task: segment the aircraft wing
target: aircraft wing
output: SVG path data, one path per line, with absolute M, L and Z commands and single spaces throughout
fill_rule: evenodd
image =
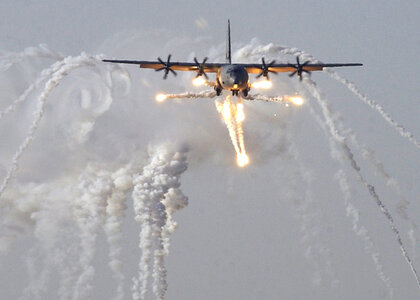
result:
M 301 67 L 303 71 L 309 71 L 309 72 L 322 70 L 327 67 L 335 67 L 358 66 L 363 66 L 359 63 L 344 63 L 312 64 L 308 63 L 306 64 L 302 64 Z M 294 72 L 297 68 L 297 64 L 271 64 L 266 66 L 268 71 L 277 72 Z M 242 64 L 248 73 L 261 73 L 265 66 L 262 64 Z
M 139 65 L 140 68 L 158 69 L 165 68 L 166 64 L 158 61 L 146 61 L 124 60 L 111 60 L 105 59 L 104 62 L 116 63 L 129 64 Z M 192 71 L 197 72 L 201 66 L 199 64 L 192 62 L 170 62 L 169 65 L 171 70 L 180 71 Z M 208 72 L 216 72 L 225 63 L 206 63 L 202 66 L 202 70 L 207 73 Z
M 187 71 L 198 72 L 201 66 L 203 72 L 209 73 L 216 72 L 218 69 L 227 63 L 208 63 L 200 64 L 192 62 L 169 62 L 170 69 L 176 71 Z M 271 63 L 267 65 L 251 63 L 253 64 L 242 64 L 248 73 L 261 73 L 264 68 L 267 68 L 268 72 L 293 72 L 297 70 L 298 66 L 297 64 L 273 64 Z M 138 66 L 141 68 L 146 68 L 158 70 L 159 69 L 164 69 L 169 63 L 161 61 L 148 61 L 126 60 L 111 60 L 105 59 L 104 62 L 140 65 Z M 310 72 L 315 71 L 320 71 L 327 67 L 363 66 L 359 63 L 329 63 L 325 64 L 321 63 L 314 64 L 306 62 L 300 65 L 302 71 L 306 71 Z

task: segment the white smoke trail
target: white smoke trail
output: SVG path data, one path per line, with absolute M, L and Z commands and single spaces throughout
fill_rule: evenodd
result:
M 287 104 L 287 98 L 283 97 L 275 96 L 269 96 L 262 94 L 248 94 L 248 96 L 243 99 L 248 100 L 259 100 L 263 101 L 270 102 L 282 103 Z
M 406 200 L 402 192 L 399 182 L 386 171 L 384 164 L 377 160 L 372 152 L 363 144 L 359 142 L 355 134 L 351 129 L 346 129 L 346 135 L 350 137 L 352 141 L 361 153 L 365 160 L 368 161 L 375 171 L 375 172 L 383 177 L 387 185 L 391 187 L 395 192 L 397 196 L 399 202 L 397 204 L 397 212 L 401 217 L 409 222 L 410 229 L 408 233 L 409 238 L 412 244 L 413 250 L 415 249 L 416 240 L 415 233 L 415 228 L 417 228 L 416 222 L 411 219 L 408 214 L 408 207 L 410 204 L 410 202 Z M 343 131 L 342 124 L 339 124 L 341 130 Z M 413 261 L 415 256 L 415 251 L 413 251 Z
M 133 278 L 133 299 L 137 300 L 140 299 L 145 299 L 147 291 L 147 285 L 150 274 L 150 267 L 152 247 L 152 218 L 151 216 L 153 203 L 149 196 L 152 192 L 152 180 L 153 173 L 144 167 L 143 174 L 135 176 L 133 180 L 134 189 L 132 196 L 134 204 L 135 220 L 142 225 L 141 226 L 139 246 L 142 252 L 142 253 L 139 265 L 139 274 L 138 278 Z
M 328 68 L 323 69 L 329 74 L 332 78 L 341 83 L 345 86 L 355 95 L 363 102 L 376 111 L 403 137 L 407 138 L 413 145 L 420 149 L 420 143 L 410 131 L 404 126 L 393 119 L 390 114 L 385 111 L 384 108 L 373 100 L 369 99 L 367 95 L 362 93 L 356 85 L 352 82 L 346 79 L 341 76 L 335 71 Z M 283 54 L 289 54 L 301 57 L 301 59 L 309 61 L 315 63 L 322 63 L 318 60 L 313 57 L 313 56 L 306 52 L 297 48 L 291 48 L 283 46 L 274 46 L 272 43 L 264 47 L 255 49 L 255 50 L 250 52 L 249 55 L 253 55 L 270 52 L 273 53 L 279 52 Z
M 154 204 L 154 212 L 152 213 L 153 219 L 154 229 L 152 234 L 154 239 L 155 245 L 155 249 L 153 255 L 153 269 L 152 276 L 154 281 L 153 284 L 153 290 L 154 294 L 159 300 L 163 299 L 168 287 L 166 280 L 167 271 L 164 262 L 165 251 L 164 242 L 162 236 L 164 226 L 165 228 L 167 217 L 167 213 L 165 207 L 163 203 L 163 198 L 161 198 L 161 201 Z
M 14 203 L 13 210 L 9 211 L 10 219 L 6 224 L 23 227 L 26 222 L 33 222 L 34 230 L 34 235 L 39 245 L 30 250 L 27 261 L 30 283 L 23 292 L 22 299 L 43 299 L 48 287 L 51 272 L 55 267 L 60 275 L 58 295 L 62 299 L 71 299 L 73 294 L 73 299 L 87 299 L 90 286 L 90 282 L 93 271 L 91 264 L 95 249 L 95 240 L 99 229 L 104 226 L 110 246 L 110 265 L 115 277 L 122 277 L 122 282 L 118 282 L 116 299 L 123 299 L 122 286 L 124 277 L 121 272 L 120 246 L 122 217 L 125 207 L 125 196 L 132 183 L 128 167 L 119 170 L 112 174 L 89 165 L 79 178 L 81 182 L 63 181 L 54 181 L 48 184 L 20 186 L 19 191 L 12 199 Z M 106 207 L 107 223 L 103 224 Z M 9 200 L 9 192 L 2 202 Z M 78 238 L 82 239 L 81 244 L 75 243 Z M 42 266 L 42 270 L 37 270 L 37 266 Z M 76 281 L 79 272 L 79 282 Z
M 114 299 L 119 300 L 124 299 L 124 275 L 122 271 L 122 261 L 121 254 L 122 250 L 121 246 L 122 238 L 122 228 L 124 213 L 127 207 L 125 201 L 126 200 L 128 191 L 132 188 L 132 180 L 130 172 L 130 166 L 121 168 L 111 175 L 114 187 L 112 193 L 107 202 L 106 211 L 106 220 L 104 226 L 104 230 L 106 234 L 109 247 L 109 256 L 110 260 L 109 265 L 113 273 L 113 277 L 117 284 L 116 294 Z
M 166 183 L 159 180 L 159 185 L 165 185 L 163 189 L 165 193 L 164 199 L 161 200 L 162 205 L 158 205 L 157 215 L 155 214 L 158 218 L 155 222 L 160 229 L 155 231 L 159 234 L 157 248 L 155 251 L 154 274 L 154 284 L 153 288 L 155 296 L 159 299 L 163 299 L 167 289 L 166 274 L 166 270 L 164 264 L 164 257 L 169 254 L 170 235 L 175 229 L 177 225 L 172 219 L 172 215 L 175 211 L 185 207 L 188 203 L 187 199 L 179 188 L 181 184 L 179 180 L 181 175 L 187 168 L 187 161 L 186 153 L 187 149 L 182 149 L 180 152 L 174 153 L 168 164 L 169 169 L 164 171 L 163 174 L 168 174 L 169 176 Z
M 41 204 L 39 199 L 42 198 L 45 192 L 43 186 L 37 186 L 31 184 L 26 187 L 22 187 L 18 190 L 14 190 L 9 193 L 6 193 L 0 202 L 0 208 L 2 214 L 0 232 L 0 254 L 3 255 L 8 251 L 16 238 L 31 227 L 31 222 L 29 216 L 38 210 Z M 28 193 L 29 189 L 32 193 Z
M 378 161 L 375 157 L 372 151 L 368 149 L 365 145 L 359 142 L 355 134 L 351 129 L 347 129 L 346 134 L 360 151 L 364 159 L 372 166 L 376 173 L 382 176 L 385 181 L 387 185 L 392 187 L 396 193 L 399 201 L 398 205 L 398 212 L 403 219 L 409 219 L 407 212 L 408 206 L 410 204 L 405 198 L 402 192 L 399 182 L 388 173 L 385 168 L 382 162 Z
M 92 66 L 98 63 L 102 63 L 100 57 L 89 56 L 84 53 L 76 57 L 68 57 L 64 59 L 64 63 L 52 76 L 46 83 L 43 91 L 39 97 L 36 111 L 34 113 L 35 117 L 29 129 L 27 136 L 14 155 L 12 159 L 12 163 L 7 172 L 7 173 L 0 186 L 0 198 L 18 167 L 18 163 L 21 156 L 34 139 L 36 131 L 44 114 L 46 100 L 51 92 L 68 73 L 73 70 L 85 66 Z
M 177 222 L 172 219 L 172 215 L 177 211 L 187 206 L 188 204 L 188 199 L 182 192 L 180 188 L 170 188 L 165 195 L 163 202 L 165 206 L 167 213 L 167 218 L 165 226 L 162 232 L 162 237 L 165 255 L 167 256 L 169 254 L 170 238 L 171 234 L 174 232 L 178 225 Z
M 266 45 L 257 44 L 255 40 L 253 42 L 235 52 L 235 56 L 240 59 L 255 60 L 256 56 L 260 56 L 258 58 L 259 60 L 261 55 L 273 55 L 275 56 L 289 48 L 284 46 L 276 45 L 275 46 L 272 42 Z
M 374 186 L 370 185 L 366 182 L 364 182 L 364 183 L 367 187 L 371 195 L 375 200 L 377 204 L 381 209 L 383 213 L 387 218 L 392 229 L 396 237 L 403 255 L 408 263 L 415 278 L 420 289 L 420 282 L 417 271 L 416 270 L 413 263 L 406 250 L 401 238 L 399 231 L 396 226 L 394 222 L 393 218 L 389 211 L 380 199 L 375 190 Z
M 180 98 L 213 98 L 217 96 L 216 92 L 213 90 L 209 90 L 207 91 L 203 91 L 198 93 L 188 92 L 177 94 L 165 94 L 165 95 L 167 99 Z
M 372 259 L 375 265 L 377 273 L 380 278 L 385 284 L 388 290 L 391 300 L 393 297 L 393 289 L 391 281 L 389 277 L 385 274 L 383 265 L 381 261 L 381 257 L 380 253 L 373 252 L 373 247 L 374 245 L 373 240 L 368 231 L 363 225 L 359 225 L 359 212 L 350 201 L 351 197 L 350 190 L 347 177 L 343 170 L 339 170 L 335 176 L 339 183 L 340 188 L 344 196 L 344 200 L 346 208 L 346 215 L 351 219 L 352 223 L 352 228 L 354 232 L 357 236 L 361 237 L 364 243 L 366 252 Z
M 39 296 L 38 292 L 39 291 L 38 286 L 41 285 L 37 282 L 37 278 L 39 274 L 37 274 L 36 269 L 36 258 L 35 258 L 37 250 L 36 248 L 32 248 L 29 252 L 28 256 L 26 259 L 26 263 L 28 276 L 30 279 L 30 284 L 23 292 L 23 296 L 22 294 L 21 299 L 30 299 L 31 297 L 28 295 L 32 294 L 33 298 L 36 299 L 40 299 L 40 294 Z
M 377 160 L 371 151 L 363 144 L 359 142 L 355 134 L 351 129 L 347 129 L 346 131 L 351 140 L 361 152 L 362 155 L 366 161 L 368 161 L 375 171 L 375 172 L 383 177 L 387 185 L 391 187 L 396 193 L 398 199 L 397 210 L 398 213 L 401 217 L 409 222 L 410 230 L 409 228 L 408 235 L 410 240 L 412 244 L 413 252 L 413 259 L 414 261 L 415 253 L 416 240 L 415 233 L 415 228 L 417 228 L 416 222 L 411 219 L 408 214 L 408 207 L 410 204 L 410 202 L 406 200 L 402 192 L 401 186 L 398 181 L 387 172 L 384 166 L 381 162 Z M 342 126 L 339 127 L 343 130 Z
M 353 168 L 357 173 L 360 179 L 387 218 L 398 241 L 403 255 L 410 266 L 420 288 L 420 283 L 414 266 L 403 245 L 398 231 L 395 227 L 393 220 L 389 212 L 380 200 L 373 187 L 367 183 L 360 173 L 360 169 L 354 159 L 349 147 L 346 143 L 344 137 L 339 134 L 335 128 L 334 121 L 330 112 L 329 108 L 325 106 L 313 82 L 307 80 L 306 82 L 311 84 L 309 89 L 313 95 L 318 101 L 322 109 L 331 136 L 341 145 L 346 156 Z M 320 62 L 311 55 L 299 49 L 269 44 L 269 45 L 250 48 L 242 48 L 241 55 L 245 57 L 254 57 L 255 55 L 274 54 L 282 53 L 283 54 L 289 54 L 300 57 L 304 60 L 308 60 L 315 63 Z M 401 125 L 395 122 L 380 106 L 373 102 L 368 102 L 370 101 L 365 95 L 361 94 L 355 86 L 349 85 L 349 81 L 343 80 L 342 84 L 347 84 L 347 87 L 360 98 L 376 110 L 392 125 L 399 131 L 402 136 L 406 137 L 417 146 L 419 145 L 411 133 L 410 133 Z M 376 254 L 371 256 L 373 257 L 377 270 L 381 270 L 381 265 L 377 255 Z M 390 284 L 380 271 L 379 275 L 389 289 L 390 288 Z M 332 157 L 339 158 L 339 155 L 335 149 Z M 394 186 L 398 193 L 398 186 Z M 340 81 L 337 77 L 336 79 Z
M 355 84 L 342 77 L 336 72 L 326 67 L 325 70 L 331 77 L 344 85 L 365 103 L 380 113 L 382 117 L 394 127 L 401 135 L 407 137 L 410 141 L 418 147 L 420 144 L 408 130 L 402 125 L 393 120 L 391 116 L 378 104 L 374 101 L 370 99 L 357 88 Z M 348 134 L 352 141 L 361 152 L 364 158 L 374 167 L 377 172 L 383 176 L 386 181 L 387 185 L 391 186 L 396 191 L 400 203 L 398 204 L 400 212 L 404 219 L 409 219 L 406 210 L 409 202 L 403 198 L 400 186 L 396 179 L 391 176 L 386 172 L 382 163 L 376 160 L 372 152 L 367 149 L 366 146 L 358 142 L 356 136 L 351 130 L 347 130 Z M 243 51 L 246 56 L 250 56 L 268 54 L 278 54 L 276 53 L 288 54 L 301 57 L 301 59 L 316 63 L 321 63 L 321 62 L 308 53 L 300 49 L 283 46 L 277 46 L 273 44 L 269 44 L 265 46 L 258 46 L 253 49 L 247 49 Z M 340 130 L 344 130 L 342 125 Z M 416 224 L 411 224 L 412 228 Z
M 36 263 L 39 258 L 37 258 L 37 255 L 40 255 L 38 247 L 34 247 L 34 248 L 30 250 L 26 261 L 28 273 L 30 280 L 30 284 L 23 292 L 21 299 L 39 299 L 39 300 L 43 299 L 42 294 L 46 292 L 47 290 L 48 279 L 50 278 L 52 266 L 50 264 L 45 258 L 43 262 L 44 266 L 43 271 L 38 272 L 36 268 Z
M 361 173 L 360 168 L 355 160 L 352 152 L 346 141 L 345 137 L 339 132 L 339 130 L 335 124 L 331 111 L 327 103 L 322 98 L 318 89 L 313 81 L 309 79 L 305 79 L 305 83 L 308 89 L 317 101 L 320 106 L 331 137 L 340 145 L 345 156 L 356 173 L 358 178 L 374 200 L 381 211 L 387 219 L 390 225 L 392 230 L 396 237 L 401 251 L 415 278 L 420 289 L 420 281 L 416 270 L 406 250 L 401 238 L 399 231 L 396 227 L 392 216 L 389 211 L 380 199 L 375 190 L 374 186 L 368 183 Z
M 359 212 L 355 206 L 351 202 L 350 188 L 347 177 L 344 171 L 340 169 L 336 174 L 335 178 L 339 183 L 340 189 L 344 197 L 344 202 L 346 210 L 346 214 L 350 219 L 352 223 L 352 228 L 354 233 L 363 240 L 365 252 L 372 258 L 379 278 L 383 281 L 388 290 L 388 294 L 392 300 L 393 294 L 393 288 L 389 277 L 385 274 L 381 259 L 381 255 L 377 252 L 373 252 L 373 240 L 368 231 L 364 226 L 359 224 Z M 334 139 L 330 138 L 330 142 L 329 144 L 332 157 L 344 164 L 339 151 L 335 146 Z M 320 117 L 315 112 L 311 106 L 309 105 L 311 114 L 313 115 L 317 122 L 324 131 L 328 134 L 328 128 L 326 128 L 326 123 L 322 121 Z
M 400 186 L 397 180 L 391 177 L 384 169 L 383 164 L 377 162 L 372 152 L 367 150 L 366 147 L 358 142 L 354 133 L 349 130 L 349 135 L 352 140 L 360 150 L 364 158 L 374 166 L 375 170 L 385 178 L 387 185 L 391 186 L 396 191 L 399 200 L 398 211 L 402 217 L 410 221 L 409 237 L 415 250 L 415 243 L 414 228 L 417 228 L 416 223 L 409 218 L 407 212 L 407 208 L 410 203 L 403 197 Z M 362 93 L 354 83 L 342 77 L 336 72 L 326 67 L 325 70 L 331 77 L 344 85 L 363 102 L 375 110 L 396 130 L 400 133 L 400 135 L 408 139 L 412 144 L 418 148 L 420 148 L 420 144 L 411 132 L 407 130 L 404 126 L 395 121 L 383 108 L 383 107 L 374 101 L 369 99 L 367 95 Z M 289 54 L 299 56 L 304 60 L 308 60 L 314 63 L 320 63 L 320 61 L 316 59 L 311 55 L 302 50 L 295 48 L 284 47 L 278 46 L 280 47 L 270 47 L 274 51 L 278 50 L 284 54 Z M 418 278 L 417 274 L 414 269 L 415 277 Z M 414 250 L 412 255 L 415 255 Z M 418 279 L 417 282 L 419 284 Z
M 412 224 L 412 226 L 410 230 L 408 231 L 408 235 L 410 240 L 412 244 L 413 261 L 416 261 L 416 248 L 418 241 L 418 240 L 415 234 L 415 229 L 417 229 L 417 226 L 414 224 Z
M 15 64 L 18 63 L 26 58 L 35 57 L 47 58 L 49 59 L 60 60 L 64 58 L 64 56 L 58 53 L 56 53 L 50 50 L 47 45 L 41 44 L 37 47 L 29 47 L 18 53 L 10 53 L 0 56 L 0 71 L 5 71 Z
M 29 286 L 25 289 L 23 299 L 42 299 L 41 293 L 46 291 L 49 277 L 52 268 L 56 268 L 61 276 L 58 293 L 61 299 L 72 299 L 86 299 L 91 288 L 90 283 L 94 274 L 92 264 L 92 259 L 95 252 L 96 237 L 101 226 L 104 227 L 110 248 L 110 267 L 117 284 L 116 299 L 124 299 L 123 282 L 124 278 L 121 268 L 121 234 L 122 218 L 125 208 L 125 198 L 128 190 L 131 186 L 131 179 L 127 168 L 123 168 L 111 175 L 89 166 L 80 178 L 81 182 L 70 186 L 68 191 L 61 189 L 59 183 L 54 183 L 50 185 L 61 201 L 49 196 L 44 199 L 36 199 L 42 202 L 42 208 L 37 212 L 30 215 L 35 221 L 35 235 L 45 253 L 45 257 L 42 271 L 31 277 Z M 29 270 L 33 269 L 35 259 L 30 255 L 28 259 Z M 72 224 L 70 232 L 62 226 L 66 224 Z M 80 245 L 74 242 L 78 238 L 82 239 Z M 105 209 L 105 204 L 107 219 L 104 225 Z M 62 192 L 69 197 L 62 198 Z M 115 187 L 112 191 L 106 192 L 111 187 Z M 79 189 L 80 196 L 75 196 Z M 61 207 L 65 202 L 69 205 Z M 79 229 L 76 233 L 75 229 Z
M 8 228 L 16 230 L 19 229 L 21 235 L 33 227 L 33 236 L 38 243 L 28 254 L 27 262 L 30 284 L 23 290 L 22 299 L 43 299 L 43 293 L 47 292 L 48 285 L 52 269 L 56 267 L 63 279 L 68 278 L 66 271 L 69 265 L 73 265 L 71 255 L 74 254 L 74 236 L 66 225 L 71 224 L 71 209 L 70 204 L 72 199 L 73 191 L 72 187 L 62 187 L 55 182 L 53 185 L 47 184 L 42 184 L 38 185 L 32 184 L 22 185 L 17 189 L 11 190 L 7 192 L 1 202 L 2 204 L 9 203 L 11 204 L 6 214 L 3 210 L 2 225 L 2 232 L 1 237 L 9 239 L 8 243 L 12 242 L 11 235 L 7 233 Z M 42 266 L 42 270 L 37 270 L 37 266 Z M 3 234 L 6 229 L 6 236 Z
M 311 173 L 303 164 L 298 151 L 293 143 L 289 148 L 289 152 L 293 159 L 297 165 L 298 177 L 299 175 L 297 190 L 302 191 L 301 181 L 305 183 L 304 194 L 300 201 L 296 201 L 296 210 L 300 219 L 300 229 L 302 236 L 300 240 L 302 244 L 307 245 L 305 256 L 310 263 L 315 266 L 315 272 L 312 281 L 314 285 L 319 285 L 322 280 L 322 264 L 325 264 L 325 271 L 331 279 L 331 284 L 334 288 L 339 284 L 339 280 L 333 265 L 331 251 L 325 243 L 323 243 L 319 234 L 321 230 L 319 223 L 323 218 L 319 203 L 317 203 L 312 195 L 312 177 Z
M 406 138 L 415 146 L 420 150 L 420 142 L 415 138 L 413 134 L 409 131 L 402 125 L 395 121 L 390 115 L 390 114 L 385 111 L 383 107 L 374 101 L 370 99 L 358 89 L 356 85 L 348 80 L 342 77 L 336 72 L 330 69 L 326 69 L 326 71 L 331 77 L 344 85 L 354 94 L 362 101 L 380 114 L 401 136 Z
M 68 73 L 74 69 L 85 66 L 93 66 L 96 64 L 102 64 L 101 56 L 97 56 L 91 57 L 83 54 L 77 57 L 68 57 L 55 63 L 48 68 L 42 71 L 40 76 L 36 80 L 19 98 L 2 113 L 7 113 L 13 111 L 19 103 L 23 101 L 33 90 L 37 89 L 42 82 L 51 76 L 51 79 L 46 82 L 45 87 L 38 100 L 38 105 L 35 114 L 35 119 L 30 128 L 30 132 L 14 157 L 11 168 L 10 168 L 1 188 L 1 193 L 6 189 L 8 182 L 16 169 L 19 158 L 34 138 L 35 132 L 43 115 L 46 100 L 49 94 Z M 53 240 L 54 235 L 52 231 L 54 221 L 48 223 L 52 226 L 42 225 L 47 223 L 46 219 L 54 220 L 54 216 L 53 212 L 47 216 L 42 211 L 44 218 L 37 220 L 36 228 L 42 228 L 47 232 L 51 233 L 53 242 L 44 240 L 45 236 L 41 232 L 39 240 L 42 247 L 48 255 L 42 271 L 32 277 L 30 284 L 25 291 L 23 296 L 29 299 L 34 297 L 38 298 L 40 291 L 44 291 L 47 283 L 48 277 L 52 268 L 56 266 L 61 275 L 59 294 L 63 298 L 69 299 L 71 296 L 71 286 L 74 280 L 74 271 L 69 266 L 67 262 L 63 262 L 64 258 L 68 260 L 70 247 L 63 249 L 57 246 L 58 239 Z M 5 231 L 6 235 L 2 234 L 0 246 L 5 249 L 15 237 L 14 230 L 9 232 Z M 104 74 L 99 73 L 102 79 L 106 80 L 106 88 L 110 90 L 112 86 L 112 80 L 110 71 L 108 67 L 108 73 Z M 33 269 L 32 259 L 29 255 L 28 262 L 28 266 Z M 7 230 L 12 227 L 3 227 L 2 231 Z M 62 228 L 60 234 L 65 234 Z M 49 211 L 45 206 L 44 210 Z M 98 114 L 98 110 L 94 113 Z M 67 211 L 71 211 L 70 207 Z M 102 114 L 103 108 L 100 112 Z
M 160 145 L 150 151 L 150 161 L 148 165 L 144 167 L 143 173 L 134 177 L 134 184 L 133 197 L 136 220 L 141 224 L 140 241 L 139 245 L 142 251 L 142 255 L 139 266 L 140 270 L 139 277 L 134 279 L 133 292 L 133 299 L 144 299 L 147 292 L 147 283 L 150 276 L 150 264 L 152 257 L 152 248 L 155 247 L 153 254 L 153 292 L 158 299 L 163 299 L 167 289 L 166 274 L 166 269 L 164 263 L 164 257 L 168 254 L 169 240 L 169 234 L 175 229 L 176 225 L 172 220 L 171 215 L 174 211 L 183 207 L 187 204 L 186 198 L 179 189 L 180 184 L 179 180 L 181 175 L 187 168 L 186 155 L 188 149 L 182 149 L 176 152 L 171 145 Z
M 98 233 L 104 221 L 106 210 L 107 200 L 112 194 L 114 187 L 113 182 L 109 173 L 104 171 L 92 170 L 88 169 L 88 174 L 81 177 L 79 187 L 81 195 L 75 199 L 74 203 L 75 207 L 73 211 L 74 217 L 80 230 L 80 250 L 79 263 L 80 273 L 74 286 L 72 299 L 88 299 L 92 287 L 91 282 L 94 275 L 94 269 L 92 263 L 96 248 L 95 246 Z
M 59 70 L 64 64 L 64 60 L 63 60 L 56 62 L 49 67 L 41 71 L 41 73 L 34 83 L 33 83 L 11 104 L 5 109 L 2 111 L 0 111 L 0 119 L 4 116 L 16 110 L 18 104 L 26 100 L 30 93 L 39 88 L 40 84 L 47 79 L 53 74 Z

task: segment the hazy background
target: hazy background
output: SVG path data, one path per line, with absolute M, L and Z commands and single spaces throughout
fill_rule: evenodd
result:
M 217 114 L 212 100 L 178 101 L 156 104 L 153 98 L 157 91 L 178 92 L 194 89 L 190 83 L 192 75 L 184 74 L 162 81 L 162 74 L 128 65 L 132 88 L 125 94 L 126 85 L 116 77 L 112 93 L 113 103 L 96 116 L 95 126 L 82 142 L 71 129 L 89 113 L 80 108 L 81 89 L 89 90 L 98 107 L 102 107 L 103 91 L 101 76 L 80 70 L 70 74 L 49 96 L 48 110 L 33 144 L 23 156 L 19 171 L 8 191 L 25 191 L 27 183 L 58 185 L 55 181 L 75 181 L 86 163 L 93 161 L 106 166 L 117 166 L 132 160 L 147 162 L 144 158 L 148 144 L 166 141 L 185 142 L 191 145 L 190 166 L 181 179 L 183 192 L 189 197 L 190 205 L 174 216 L 180 226 L 174 234 L 167 263 L 169 288 L 166 299 L 389 299 L 389 292 L 364 248 L 366 244 L 353 231 L 335 175 L 341 167 L 331 158 L 327 138 L 312 116 L 307 105 L 298 108 L 266 103 L 246 103 L 245 140 L 252 163 L 244 169 L 237 168 L 227 131 Z M 272 43 L 302 48 L 324 62 L 362 62 L 364 67 L 337 70 L 345 77 L 356 83 L 364 93 L 384 107 L 387 112 L 416 136 L 420 136 L 419 112 L 418 57 L 420 50 L 419 21 L 420 5 L 418 1 L 264 1 L 257 2 L 245 1 L 28 1 L 1 1 L 0 6 L 0 52 L 6 54 L 44 43 L 52 50 L 67 55 L 77 55 L 83 52 L 127 59 L 152 59 L 172 53 L 174 60 L 190 60 L 194 57 L 223 61 L 226 24 L 230 17 L 234 51 L 253 41 L 254 45 Z M 312 75 L 335 112 L 340 112 L 344 122 L 374 154 L 401 187 L 401 194 L 394 189 L 356 151 L 355 156 L 365 176 L 376 188 L 378 193 L 393 215 L 415 267 L 419 268 L 417 240 L 408 235 L 420 212 L 418 178 L 420 152 L 344 87 L 322 72 Z M 384 272 L 391 282 L 395 299 L 417 299 L 420 292 L 387 221 L 364 188 L 359 183 L 352 169 L 347 165 L 346 170 L 351 186 L 351 200 L 360 212 L 359 224 L 365 226 L 374 242 L 372 253 L 380 253 Z M 25 261 L 30 249 L 37 245 L 29 226 L 1 261 L 0 283 L 1 299 L 17 299 L 28 283 Z M 26 89 L 41 70 L 53 61 L 40 58 L 28 58 L 0 75 L 2 110 Z M 35 104 L 29 101 L 15 113 L 1 120 L 1 176 L 5 174 L 12 156 L 25 136 Z M 129 207 L 125 220 L 123 249 L 126 278 L 126 298 L 130 299 L 131 277 L 136 275 L 140 251 L 137 246 L 139 226 L 133 219 L 132 205 L 128 199 Z M 100 235 L 95 263 L 94 299 L 111 299 L 114 288 L 107 262 L 107 248 L 104 237 Z M 282 74 L 275 77 L 276 88 L 265 93 L 272 95 L 305 91 L 299 81 Z M 410 202 L 407 221 L 398 213 L 397 206 L 404 199 Z M 56 298 L 57 283 L 52 280 L 46 298 Z M 319 115 L 315 100 L 304 93 Z M 311 189 L 306 185 L 304 174 L 311 179 Z M 297 149 L 300 158 L 293 158 L 292 149 Z M 414 228 L 414 238 L 419 236 L 418 229 Z

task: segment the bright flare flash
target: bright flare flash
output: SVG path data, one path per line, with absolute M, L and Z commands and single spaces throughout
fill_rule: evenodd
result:
M 269 80 L 260 80 L 262 81 L 257 81 L 252 83 L 251 85 L 253 88 L 257 88 L 268 89 L 272 87 L 272 82 Z
M 223 108 L 222 113 L 225 120 L 230 119 L 231 117 L 230 102 L 226 101 L 225 101 L 223 105 Z
M 303 104 L 304 102 L 302 97 L 298 96 L 293 96 L 295 97 L 290 97 L 289 100 L 291 102 L 294 104 L 299 106 Z
M 223 104 L 215 100 L 216 107 L 218 111 L 223 118 L 229 132 L 229 135 L 234 148 L 237 155 L 237 163 L 239 167 L 243 167 L 249 163 L 249 159 L 246 153 L 242 125 L 242 123 L 245 118 L 244 107 L 242 102 L 239 98 L 236 105 L 230 101 L 231 98 L 229 94 L 226 98 Z
M 162 102 L 166 100 L 167 99 L 167 95 L 163 94 L 157 94 L 156 97 L 156 101 L 158 102 Z
M 199 77 L 195 77 L 192 82 L 194 82 L 192 83 L 196 86 L 201 86 L 205 84 L 205 82 L 206 82 L 202 76 L 197 76 Z
M 237 122 L 243 122 L 245 119 L 244 107 L 242 103 L 238 103 L 237 106 L 237 113 L 236 118 Z
M 242 153 L 238 153 L 237 156 L 237 163 L 239 167 L 243 167 L 249 163 L 249 159 L 247 155 L 248 154 Z

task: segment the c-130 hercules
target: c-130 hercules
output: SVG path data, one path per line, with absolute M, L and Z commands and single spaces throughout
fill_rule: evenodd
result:
M 103 62 L 130 64 L 139 65 L 140 68 L 144 68 L 155 69 L 155 71 L 164 71 L 163 79 L 166 79 L 170 72 L 175 76 L 177 75 L 176 71 L 191 71 L 197 73 L 196 78 L 201 79 L 205 77 L 207 83 L 213 86 L 218 96 L 220 95 L 223 89 L 231 91 L 233 95 L 239 96 L 240 91 L 245 98 L 252 87 L 249 81 L 249 73 L 259 74 L 255 78 L 265 77 L 269 81 L 268 73 L 290 72 L 289 77 L 297 75 L 301 81 L 303 73 L 309 74 L 313 71 L 320 71 L 327 67 L 363 66 L 361 63 L 341 63 L 315 64 L 308 61 L 301 63 L 298 56 L 296 63 L 277 64 L 274 60 L 267 64 L 263 56 L 262 63 L 232 63 L 231 54 L 230 21 L 228 20 L 227 40 L 226 49 L 226 63 L 207 63 L 208 58 L 206 56 L 201 63 L 195 57 L 193 62 L 170 62 L 171 54 L 169 54 L 166 62 L 159 57 L 154 61 L 116 60 L 104 59 Z M 209 81 L 207 73 L 217 73 L 214 83 Z

